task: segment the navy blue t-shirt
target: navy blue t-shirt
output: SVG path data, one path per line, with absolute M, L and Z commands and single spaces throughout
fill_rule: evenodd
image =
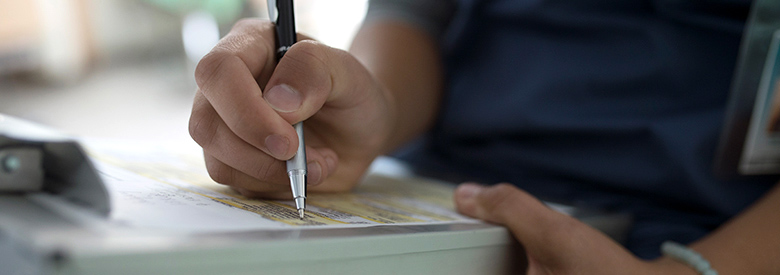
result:
M 700 238 L 754 201 L 775 182 L 768 181 L 723 181 L 715 178 L 712 165 L 741 36 L 751 1 L 730 0 L 695 1 L 673 0 L 634 1 L 628 0 L 494 0 L 488 1 L 460 0 L 454 14 L 441 37 L 447 80 L 443 108 L 434 127 L 424 138 L 401 155 L 420 170 L 434 174 L 458 175 L 460 180 L 477 180 L 485 183 L 510 182 L 541 198 L 630 212 L 636 219 L 625 245 L 641 258 L 658 257 L 660 243 L 667 239 L 687 243 Z

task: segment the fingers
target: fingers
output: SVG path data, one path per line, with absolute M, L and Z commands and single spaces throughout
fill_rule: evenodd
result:
M 346 52 L 325 45 L 315 41 L 300 41 L 293 45 L 277 65 L 273 74 L 269 80 L 264 97 L 270 106 L 276 110 L 290 124 L 305 120 L 321 110 L 327 101 L 328 108 L 341 109 L 349 109 L 359 106 L 378 94 L 368 91 L 375 88 L 372 82 L 373 78 L 357 60 Z
M 242 62 L 253 77 L 267 80 L 271 75 L 273 66 L 275 62 L 274 57 L 274 32 L 272 24 L 255 19 L 246 19 L 238 21 L 228 34 L 220 40 L 210 53 L 205 56 L 198 65 L 195 72 L 197 84 L 200 86 L 209 82 L 220 73 L 219 64 L 227 57 L 236 57 Z
M 293 156 L 297 147 L 297 136 L 290 124 L 276 114 L 275 110 L 268 106 L 264 99 L 256 78 L 270 75 L 273 67 L 273 41 L 264 38 L 274 36 L 270 24 L 261 24 L 256 21 L 243 21 L 236 25 L 230 33 L 218 43 L 212 51 L 201 60 L 196 69 L 195 74 L 200 93 L 209 103 L 231 131 L 247 143 L 280 160 L 286 160 Z
M 357 60 L 346 52 L 312 41 L 301 41 L 292 46 L 281 61 L 274 67 L 273 41 L 262 37 L 273 37 L 273 31 L 270 24 L 262 24 L 256 21 L 241 21 L 196 67 L 196 79 L 201 93 L 231 130 L 243 140 L 277 159 L 284 160 L 291 158 L 297 149 L 297 136 L 291 125 L 304 120 L 319 112 L 327 100 L 329 108 L 340 110 L 353 108 L 352 112 L 366 114 L 366 110 L 354 107 L 369 100 L 381 102 L 376 92 L 366 92 L 372 89 L 373 78 Z M 265 89 L 261 90 L 263 76 L 270 76 Z
M 312 134 L 319 137 L 313 140 L 307 138 L 307 144 L 330 148 L 339 153 L 342 159 L 357 159 L 370 161 L 381 148 L 385 145 L 392 127 L 390 122 L 394 116 L 391 99 L 360 62 L 347 52 L 327 46 L 315 41 L 300 41 L 291 47 L 277 65 L 273 74 L 268 82 L 264 97 L 269 106 L 277 111 L 278 115 L 291 124 L 306 120 L 305 127 L 307 135 Z M 349 182 L 356 180 L 352 177 Z
M 259 192 L 289 189 L 289 182 L 287 178 L 285 162 L 276 159 L 266 154 L 237 136 L 219 117 L 209 103 L 199 93 L 196 97 L 190 124 L 190 131 L 194 138 L 204 149 L 206 164 L 210 175 L 216 182 Z M 334 171 L 338 159 L 335 153 L 331 149 L 307 147 L 308 183 L 314 187 Z
M 591 245 L 583 243 L 593 239 L 606 238 L 602 237 L 591 238 L 591 230 L 573 218 L 552 210 L 530 195 L 509 184 L 501 184 L 490 187 L 484 187 L 474 184 L 463 184 L 456 189 L 455 197 L 456 207 L 461 213 L 490 222 L 507 226 L 515 237 L 523 246 L 528 256 L 529 266 L 528 274 L 535 274 L 539 270 L 568 270 L 568 266 L 575 266 L 562 259 L 582 258 L 588 254 L 593 254 L 586 246 L 598 247 L 601 245 Z M 602 273 L 584 272 L 588 274 L 600 274 Z M 565 274 L 567 272 L 555 272 Z
M 214 181 L 228 185 L 232 187 L 243 195 L 249 197 L 276 198 L 289 198 L 290 194 L 290 186 L 286 172 L 282 169 L 274 169 L 274 171 L 268 173 L 271 177 L 266 180 L 262 180 L 238 170 L 224 163 L 215 157 L 204 153 L 204 157 L 209 175 Z M 307 175 L 308 179 L 308 185 L 315 189 L 321 184 L 324 179 L 334 171 L 325 168 L 316 161 L 309 161 Z M 313 152 L 319 152 L 320 151 L 309 148 Z
M 591 227 L 571 217 L 550 209 L 529 194 L 509 184 L 501 184 L 490 187 L 484 187 L 474 184 L 462 184 L 455 190 L 455 200 L 457 209 L 464 214 L 491 222 L 506 225 L 524 248 L 528 259 L 528 274 L 610 274 L 617 270 L 649 270 L 649 264 L 635 257 L 618 243 Z
M 283 167 L 284 163 L 278 164 L 276 162 L 270 167 L 256 169 L 259 171 L 264 169 L 263 173 L 270 177 L 265 180 L 261 181 L 257 178 L 252 176 L 226 164 L 215 157 L 204 152 L 204 157 L 207 169 L 211 178 L 216 182 L 235 187 L 243 188 L 249 190 L 260 190 L 265 192 L 278 191 L 282 191 L 290 188 L 286 182 L 286 174 Z
M 455 199 L 457 210 L 466 215 L 494 223 L 506 225 L 521 242 L 528 244 L 549 238 L 551 232 L 558 232 L 570 227 L 569 223 L 577 221 L 572 218 L 549 208 L 529 194 L 509 184 L 501 184 L 490 187 L 485 187 L 475 184 L 467 183 L 459 186 L 455 193 Z
M 277 65 L 274 59 L 273 26 L 268 22 L 247 20 L 239 22 L 196 67 L 196 78 L 199 89 L 195 97 L 189 128 L 193 139 L 205 150 L 211 175 L 217 181 L 247 192 L 275 192 L 274 184 L 288 188 L 284 162 L 296 153 L 299 138 L 291 125 L 306 119 L 305 128 L 310 184 L 315 185 L 334 175 L 321 190 L 326 191 L 345 190 L 354 185 L 363 169 L 381 150 L 394 125 L 392 98 L 373 78 L 371 74 L 349 53 L 312 41 L 300 41 L 290 48 Z M 336 164 L 353 168 L 336 169 Z

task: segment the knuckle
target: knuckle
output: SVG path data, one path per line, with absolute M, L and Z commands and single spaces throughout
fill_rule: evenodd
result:
M 261 165 L 257 165 L 253 175 L 259 179 L 263 180 L 268 178 L 271 174 L 271 165 L 267 164 L 259 164 Z
M 227 58 L 227 54 L 219 49 L 215 48 L 201 59 L 198 63 L 194 72 L 196 83 L 199 87 L 203 87 L 213 79 L 215 75 L 219 72 L 222 65 Z
M 264 21 L 254 18 L 244 18 L 239 20 L 234 24 L 232 29 L 254 28 L 255 28 L 261 25 Z
M 288 52 L 290 59 L 291 59 L 302 65 L 309 67 L 324 67 L 325 63 L 322 56 L 324 54 L 320 46 L 312 42 L 300 42 L 291 47 Z
M 207 114 L 202 114 L 202 112 L 193 109 L 193 114 L 190 119 L 188 127 L 189 133 L 193 140 L 202 147 L 206 147 L 210 146 L 213 142 L 215 138 L 217 129 L 215 121 L 216 118 Z
M 266 148 L 264 140 L 271 132 L 273 128 L 269 128 L 268 123 L 261 121 L 256 121 L 251 119 L 253 116 L 242 114 L 233 114 L 234 119 L 230 121 L 226 121 L 224 126 L 224 131 L 229 131 L 231 135 L 237 136 L 245 142 L 256 148 Z M 217 131 L 213 132 L 217 134 Z
M 274 48 L 274 41 L 268 39 L 269 35 L 274 33 L 266 25 L 255 26 L 258 22 L 250 21 L 246 21 L 252 23 L 242 23 L 245 25 L 253 24 L 252 28 L 240 28 L 236 29 L 221 39 L 215 47 L 198 62 L 194 72 L 196 83 L 199 87 L 203 87 L 212 81 L 219 73 L 225 64 L 234 64 L 230 62 L 238 62 L 244 64 L 256 77 L 259 72 L 264 66 L 268 66 L 273 59 L 267 57 L 273 56 Z
M 281 165 L 282 161 L 271 161 L 269 162 L 261 163 L 255 166 L 256 167 L 254 171 L 252 176 L 265 182 L 271 182 L 276 176 L 280 174 Z
M 301 91 L 305 91 L 308 95 L 312 95 L 319 100 L 324 100 L 334 87 L 334 80 L 332 75 L 333 67 L 339 67 L 343 64 L 329 64 L 340 61 L 332 59 L 331 52 L 327 46 L 315 41 L 300 41 L 292 46 L 278 65 L 275 73 L 274 71 L 274 82 L 291 84 Z
M 217 161 L 210 161 L 206 163 L 208 173 L 212 180 L 218 183 L 228 185 L 232 184 L 234 182 L 235 176 L 233 169 L 226 165 Z
M 251 60 L 247 60 L 247 52 L 253 52 L 258 51 L 265 54 L 265 56 L 273 56 L 273 40 L 269 40 L 268 37 L 273 37 L 273 26 L 270 22 L 257 19 L 243 19 L 235 23 L 230 33 L 223 37 L 213 49 L 199 61 L 194 73 L 197 85 L 201 87 L 215 76 L 225 61 L 238 59 L 247 64 L 252 64 Z
M 323 54 L 326 49 L 331 48 L 326 45 L 317 41 L 313 40 L 304 40 L 294 44 L 290 49 L 290 51 L 297 51 L 311 54 L 315 56 Z
M 249 35 L 232 35 L 224 38 L 208 53 L 199 61 L 195 69 L 194 74 L 197 86 L 202 88 L 206 85 L 214 80 L 214 78 L 226 63 L 240 61 L 247 64 L 240 52 L 245 51 L 241 47 L 245 44 L 251 44 L 258 40 L 263 39 Z M 258 46 L 266 46 L 265 43 L 258 43 Z
M 317 75 L 324 75 L 328 70 L 327 62 L 329 47 L 315 41 L 302 41 L 293 45 L 285 55 L 285 56 L 289 61 L 289 65 L 294 66 L 294 69 L 310 72 L 321 72 Z

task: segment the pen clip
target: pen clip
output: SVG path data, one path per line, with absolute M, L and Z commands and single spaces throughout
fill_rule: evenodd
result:
M 269 16 L 270 21 L 275 22 L 277 21 L 279 13 L 278 12 L 276 4 L 276 0 L 267 0 L 267 5 Z

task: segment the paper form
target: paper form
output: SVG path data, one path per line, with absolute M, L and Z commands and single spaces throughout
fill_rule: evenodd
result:
M 223 231 L 267 229 L 356 227 L 395 224 L 414 224 L 476 222 L 455 212 L 452 197 L 454 185 L 411 178 L 402 179 L 370 174 L 353 192 L 338 194 L 308 194 L 306 219 L 300 220 L 292 200 L 264 200 L 248 199 L 226 186 L 215 183 L 207 174 L 200 152 L 196 147 L 182 148 L 167 146 L 97 141 L 87 141 L 86 147 L 109 191 L 112 204 L 111 221 L 117 224 L 135 228 L 193 231 Z

